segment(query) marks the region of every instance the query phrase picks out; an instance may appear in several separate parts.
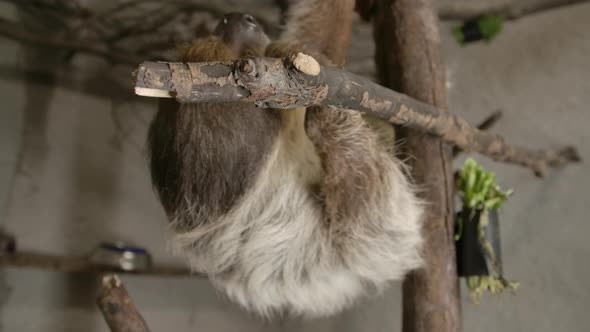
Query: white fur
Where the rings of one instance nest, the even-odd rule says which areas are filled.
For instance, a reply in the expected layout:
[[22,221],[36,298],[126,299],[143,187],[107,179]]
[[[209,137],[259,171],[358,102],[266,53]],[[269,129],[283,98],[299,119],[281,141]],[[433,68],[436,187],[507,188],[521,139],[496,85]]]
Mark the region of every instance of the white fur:
[[218,220],[207,222],[215,226],[206,229],[198,228],[189,232],[176,235],[172,242],[176,253],[185,256],[194,270],[207,273],[215,286],[246,309],[266,317],[279,313],[312,317],[331,315],[353,304],[358,297],[372,291],[379,291],[391,281],[401,279],[408,271],[421,266],[420,252],[422,241],[420,233],[422,207],[401,169],[399,162],[383,151],[382,160],[387,170],[383,176],[388,180],[378,191],[373,200],[364,203],[358,220],[341,222],[350,225],[350,237],[344,248],[334,246],[322,215],[321,207],[309,188],[310,184],[317,183],[321,175],[319,160],[303,129],[304,110],[292,110],[285,122],[285,127],[255,185],[229,213]]

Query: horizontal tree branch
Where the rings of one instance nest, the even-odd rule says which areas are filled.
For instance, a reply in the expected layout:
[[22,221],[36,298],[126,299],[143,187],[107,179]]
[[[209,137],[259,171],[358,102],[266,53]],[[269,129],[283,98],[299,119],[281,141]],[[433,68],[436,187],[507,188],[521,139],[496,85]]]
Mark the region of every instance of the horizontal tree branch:
[[25,28],[20,24],[16,23],[0,18],[0,35],[11,39],[35,46],[40,46],[73,51],[100,56],[112,62],[130,65],[138,65],[143,59],[133,54],[120,50],[116,50],[110,47],[105,43],[88,41],[70,40],[64,37],[55,35],[47,36],[43,36],[36,32],[30,31]]
[[440,18],[444,20],[464,20],[469,19],[483,15],[497,15],[502,17],[507,20],[514,20],[524,16],[571,5],[587,2],[590,0],[537,0],[533,1],[513,0],[495,1],[475,0],[465,0],[459,1],[453,0],[451,1],[438,1],[438,10]]
[[580,161],[579,155],[573,147],[556,150],[534,150],[508,144],[501,136],[484,132],[472,126],[465,120],[455,115],[440,112],[433,106],[388,89],[365,78],[342,70],[320,66],[314,58],[301,53],[283,59],[252,57],[226,62],[182,63],[160,62],[143,62],[134,73],[136,94],[142,96],[175,98],[181,102],[216,102],[239,101],[253,102],[257,107],[286,109],[314,105],[328,105],[354,110],[372,115],[395,124],[417,129],[435,135],[467,152],[477,152],[496,160],[520,165],[532,169],[538,177],[546,175],[549,167],[556,167],[571,161]]
[[[166,52],[174,48],[176,44],[190,41],[198,32],[193,25],[182,19],[196,13],[204,13],[217,18],[231,10],[211,3],[200,3],[189,0],[173,0],[167,1],[149,0],[118,2],[102,11],[94,11],[84,7],[75,0],[38,0],[32,1],[0,0],[12,3],[30,16],[26,23],[34,22],[35,28],[28,27],[23,20],[11,21],[0,17],[0,35],[25,44],[69,51],[67,59],[78,53],[101,57],[113,64],[118,64],[135,66],[145,59],[167,60]],[[273,36],[281,32],[281,27],[274,25],[265,17],[256,16],[258,21],[266,27],[267,33]],[[59,34],[52,32],[58,30],[63,32]],[[54,28],[58,23],[59,29]]]
[[[148,32],[151,39],[160,36],[169,43],[163,46],[148,46],[150,51],[158,52],[173,48],[174,42],[170,38],[178,35],[178,30],[167,31],[162,23],[171,22],[180,14],[207,13],[214,17],[218,17],[231,9],[209,3],[198,3],[188,0],[173,0],[164,2],[156,0],[129,1],[115,4],[98,13],[82,6],[77,0],[40,0],[32,1],[0,0],[12,3],[33,16],[38,28],[33,30],[26,29],[21,22],[12,22],[0,17],[0,35],[26,44],[70,51],[72,54],[79,53],[92,55],[104,58],[111,63],[135,66],[143,60],[164,59],[164,54],[147,52],[145,47],[136,48],[126,41],[137,41]],[[496,14],[508,19],[514,19],[533,13],[588,1],[590,0],[548,0],[522,1],[515,0],[495,1],[465,1],[438,1],[438,10],[441,18],[454,20],[458,19],[463,20],[486,14]],[[357,0],[357,10],[366,20],[374,14],[374,0]],[[263,24],[270,35],[278,35],[282,28],[259,14],[256,18]],[[46,26],[51,26],[58,21],[66,35],[48,34]],[[194,36],[193,26],[176,23],[177,27],[188,34]],[[85,34],[89,29],[99,34],[93,38],[87,38]],[[83,22],[70,27],[69,22]],[[130,18],[129,13],[138,13]],[[126,39],[118,44],[114,44],[122,39]]]
[[96,302],[101,311],[106,322],[112,332],[149,332],[149,329],[144,319],[135,306],[121,280],[115,275],[108,275],[103,277],[99,293],[97,297]]
[[186,267],[168,266],[162,265],[158,266],[154,266],[148,270],[142,271],[126,271],[106,266],[96,265],[83,256],[68,256],[31,252],[22,252],[18,251],[15,253],[0,253],[0,267],[5,268],[25,268],[45,270],[70,273],[103,273],[114,272],[122,274],[128,274],[150,276],[193,276],[200,277],[200,275],[191,273]]

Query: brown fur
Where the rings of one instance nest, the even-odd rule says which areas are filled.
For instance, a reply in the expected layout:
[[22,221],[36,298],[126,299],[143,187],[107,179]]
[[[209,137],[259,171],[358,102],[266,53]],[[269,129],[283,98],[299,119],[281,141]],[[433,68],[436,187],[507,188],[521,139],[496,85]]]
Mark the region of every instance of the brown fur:
[[301,0],[287,0],[290,7],[286,17],[286,25],[287,29],[279,42],[281,45],[280,49],[285,49],[285,44],[291,44],[298,47],[298,51],[306,51],[310,53],[320,53],[337,66],[342,67],[345,63],[350,38],[350,34],[352,27],[352,18],[354,7],[354,0],[348,0],[309,1]]
[[[357,112],[326,107],[314,107],[289,110],[256,109],[253,105],[244,103],[186,104],[180,106],[174,101],[164,100],[149,131],[152,180],[177,234],[172,242],[178,252],[186,256],[192,268],[208,274],[214,285],[245,308],[265,316],[279,312],[317,316],[333,314],[348,306],[360,295],[384,286],[420,264],[419,249],[422,242],[419,229],[422,210],[397,160],[391,155],[391,145],[384,145],[378,132]],[[184,49],[180,61],[230,60],[249,54],[280,57],[301,51],[316,57],[324,66],[343,66],[348,43],[354,0],[290,0],[285,32],[280,40],[262,50],[231,38],[257,37],[239,25],[221,27],[220,35],[199,39]],[[263,45],[266,36],[260,36]]]
[[[374,192],[373,187],[379,184],[379,162],[376,151],[383,148],[376,146],[379,140],[377,135],[368,125],[358,112],[346,111],[325,107],[313,107],[307,109],[305,117],[305,130],[320,157],[324,174],[319,189],[325,205],[326,216],[331,219],[341,219],[344,215],[353,217],[358,205],[355,201],[372,198],[367,193]],[[287,38],[270,44],[266,51],[267,56],[284,57],[296,52],[303,52],[313,56],[324,66],[343,66],[350,34],[354,1],[348,0],[334,0],[332,1],[316,1],[306,9],[314,14],[299,22],[290,22],[289,20],[300,19],[295,14],[287,15],[287,25],[288,29],[296,25],[294,32],[286,31]],[[291,6],[296,6],[298,1],[291,1]],[[284,120],[292,114],[283,115]]]
[[[227,212],[252,184],[280,129],[280,119],[277,111],[257,109],[253,104],[239,102],[186,104],[180,105],[174,100],[162,99],[149,131],[149,142],[151,157],[152,180],[167,213],[171,219],[185,221],[174,225],[180,229],[187,229],[198,225],[192,225],[189,218],[179,218],[179,215],[192,208],[184,198],[190,197],[190,204],[201,208],[196,213],[213,217]],[[243,55],[232,50],[218,37],[210,36],[195,41],[183,49],[179,60],[187,62],[230,60],[238,58]]]

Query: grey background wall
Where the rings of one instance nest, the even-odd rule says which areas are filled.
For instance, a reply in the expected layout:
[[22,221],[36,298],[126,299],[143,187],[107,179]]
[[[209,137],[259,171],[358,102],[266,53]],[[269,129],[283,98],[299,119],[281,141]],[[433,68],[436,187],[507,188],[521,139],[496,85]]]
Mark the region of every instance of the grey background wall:
[[[113,74],[127,69],[105,70],[105,63],[90,57],[78,57],[72,65],[77,75],[68,78],[61,69],[54,75],[48,75],[59,58],[55,52],[21,47],[13,42],[0,38],[0,221],[4,227],[18,236],[20,247],[57,253],[84,254],[101,240],[121,239],[144,245],[161,262],[175,261],[166,250],[166,221],[151,189],[145,162],[144,141],[146,126],[154,110],[154,101],[135,98],[112,82]],[[528,17],[506,25],[503,32],[492,43],[460,47],[451,39],[448,22],[442,26],[445,59],[448,69],[450,109],[475,123],[496,109],[504,109],[505,117],[494,129],[516,143],[536,147],[576,144],[585,160],[589,157],[590,120],[590,5],[584,4]],[[462,290],[465,331],[586,331],[590,325],[586,310],[590,305],[590,273],[589,212],[590,164],[575,165],[553,173],[545,180],[537,180],[526,169],[495,163],[477,156],[477,160],[496,173],[500,184],[515,189],[515,195],[503,210],[502,237],[506,271],[509,277],[520,280],[523,285],[516,296],[485,297],[480,305],[471,304]],[[124,281],[153,331],[399,331],[401,293],[397,284],[379,298],[363,301],[354,308],[336,317],[309,322],[293,321],[270,324],[259,322],[219,298],[206,281],[178,278],[124,277]],[[0,329],[4,331],[108,331],[94,304],[95,277],[26,270],[5,269],[0,271]],[[372,74],[372,42],[369,25],[356,22],[350,54],[350,69],[362,74]],[[10,7],[0,7],[3,13],[11,13]],[[236,9],[246,2],[235,2]]]

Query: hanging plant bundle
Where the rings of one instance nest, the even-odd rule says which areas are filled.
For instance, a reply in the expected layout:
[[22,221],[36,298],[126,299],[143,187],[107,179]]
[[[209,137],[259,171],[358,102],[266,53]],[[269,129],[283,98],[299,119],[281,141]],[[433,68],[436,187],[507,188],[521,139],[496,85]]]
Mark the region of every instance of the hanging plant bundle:
[[495,182],[495,173],[485,171],[472,159],[467,159],[458,175],[457,184],[457,189],[462,201],[462,208],[457,215],[456,230],[457,267],[459,275],[466,278],[466,284],[473,301],[477,303],[485,290],[493,294],[499,293],[506,289],[515,290],[519,283],[508,281],[503,277],[498,210],[506,201],[511,191],[503,192]]

